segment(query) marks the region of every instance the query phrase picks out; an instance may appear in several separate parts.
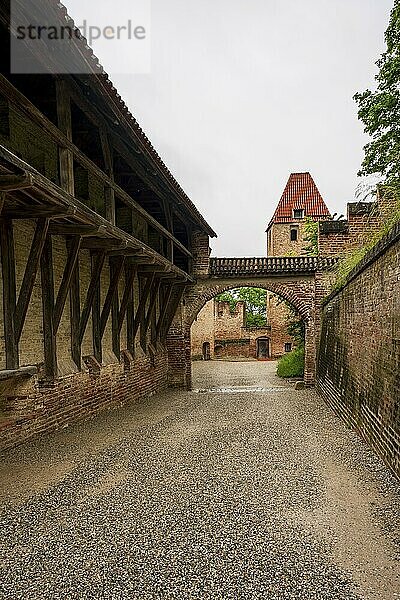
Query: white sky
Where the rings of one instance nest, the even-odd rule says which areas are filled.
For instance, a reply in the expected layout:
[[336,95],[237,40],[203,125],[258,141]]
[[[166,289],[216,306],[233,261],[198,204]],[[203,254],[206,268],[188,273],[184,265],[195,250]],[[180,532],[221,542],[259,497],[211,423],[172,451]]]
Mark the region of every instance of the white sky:
[[[216,256],[252,256],[265,254],[265,229],[291,171],[310,171],[331,211],[344,214],[347,201],[353,201],[365,138],[357,118],[357,108],[352,98],[355,92],[374,85],[375,62],[384,48],[384,34],[394,0],[152,0],[152,73],[145,75],[121,75],[109,73],[115,85],[168,167],[219,236],[212,244]],[[113,16],[118,10],[118,1],[112,5]],[[106,63],[108,57],[99,55],[100,61]],[[70,9],[72,0],[65,0],[65,5]],[[110,44],[110,52],[115,52],[117,46]]]

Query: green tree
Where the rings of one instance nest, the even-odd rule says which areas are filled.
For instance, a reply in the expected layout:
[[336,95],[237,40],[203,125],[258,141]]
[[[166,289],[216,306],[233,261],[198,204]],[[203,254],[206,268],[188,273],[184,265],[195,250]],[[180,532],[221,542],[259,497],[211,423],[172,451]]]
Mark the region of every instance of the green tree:
[[266,303],[267,293],[266,289],[257,288],[243,287],[225,292],[215,297],[219,301],[229,301],[231,311],[234,310],[238,301],[242,301],[246,302],[246,326],[265,326],[267,323],[267,307]]
[[365,147],[365,155],[359,175],[379,174],[383,181],[399,184],[400,180],[400,45],[400,0],[395,0],[388,27],[385,34],[386,50],[376,63],[379,71],[375,78],[377,82],[377,87],[375,91],[367,90],[354,96],[359,108],[358,114],[359,118],[364,124],[364,131],[373,138]]

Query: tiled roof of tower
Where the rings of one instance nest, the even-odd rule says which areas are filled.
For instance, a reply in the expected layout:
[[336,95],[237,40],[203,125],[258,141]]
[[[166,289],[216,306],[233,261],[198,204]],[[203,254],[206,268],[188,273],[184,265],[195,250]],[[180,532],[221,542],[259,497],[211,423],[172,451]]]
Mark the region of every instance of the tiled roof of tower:
[[330,218],[330,213],[310,173],[306,172],[304,173],[292,173],[289,178],[284,191],[273,216],[268,226],[268,230],[273,223],[289,223],[295,220],[292,213],[296,209],[304,209],[304,216],[309,216],[315,218]]

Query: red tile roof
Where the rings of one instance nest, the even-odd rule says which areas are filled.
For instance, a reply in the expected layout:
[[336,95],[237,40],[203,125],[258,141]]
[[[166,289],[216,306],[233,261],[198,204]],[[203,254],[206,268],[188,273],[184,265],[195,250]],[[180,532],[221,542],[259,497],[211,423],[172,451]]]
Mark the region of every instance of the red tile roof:
[[296,221],[293,217],[293,211],[296,209],[304,209],[304,215],[317,219],[325,220],[330,217],[330,213],[310,173],[307,172],[303,173],[292,173],[289,178],[284,191],[273,216],[268,226],[268,230],[273,223],[288,223]]

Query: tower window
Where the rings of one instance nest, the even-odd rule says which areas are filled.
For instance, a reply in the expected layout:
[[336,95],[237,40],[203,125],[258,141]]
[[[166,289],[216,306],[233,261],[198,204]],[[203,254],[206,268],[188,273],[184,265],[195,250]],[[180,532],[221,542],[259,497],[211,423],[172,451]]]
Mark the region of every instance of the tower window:
[[288,353],[292,351],[292,344],[290,343],[285,343],[285,352]]
[[290,231],[290,239],[293,243],[294,242],[298,240],[298,229],[296,228],[292,228]]
[[303,219],[304,217],[304,209],[294,209],[293,211],[293,215],[294,219]]

